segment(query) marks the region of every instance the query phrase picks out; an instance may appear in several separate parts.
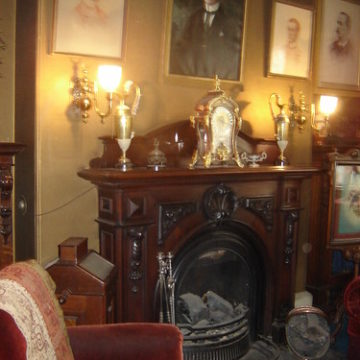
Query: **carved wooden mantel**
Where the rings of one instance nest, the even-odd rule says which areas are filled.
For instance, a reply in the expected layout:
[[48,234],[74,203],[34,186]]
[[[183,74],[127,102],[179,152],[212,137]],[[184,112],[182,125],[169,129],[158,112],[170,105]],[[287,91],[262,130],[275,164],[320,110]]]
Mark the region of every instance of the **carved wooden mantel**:
[[[90,168],[80,171],[78,175],[96,185],[98,189],[98,216],[100,249],[101,255],[116,264],[118,269],[117,296],[117,321],[157,321],[155,290],[158,277],[157,252],[172,252],[174,257],[200,233],[211,228],[220,229],[230,226],[250,229],[255,235],[258,251],[264,265],[265,287],[263,292],[264,312],[260,332],[267,334],[282,321],[294,302],[296,259],[296,248],[301,207],[301,186],[303,179],[311,177],[318,169],[311,167],[280,167],[272,166],[279,153],[275,142],[239,135],[239,145],[245,151],[253,154],[265,151],[268,156],[265,162],[257,168],[219,167],[188,169],[194,147],[194,135],[188,123],[184,121],[152,132],[143,137],[135,137],[127,154],[136,166],[125,172],[115,167],[120,152],[116,140],[103,136],[104,152],[101,157],[91,160]],[[167,167],[158,171],[146,167],[147,156],[153,148],[154,138],[158,139],[161,149],[167,157]]]
[[13,180],[11,168],[13,165],[13,156],[24,149],[26,145],[15,143],[0,142],[0,269],[13,262],[12,221],[12,198]]
[[99,224],[100,253],[118,266],[117,303],[117,321],[157,321],[154,311],[154,295],[158,272],[156,256],[159,251],[177,253],[195,233],[205,226],[221,226],[221,222],[234,221],[245,225],[253,230],[262,241],[261,246],[266,263],[264,270],[266,274],[265,313],[263,331],[269,334],[273,322],[292,306],[294,294],[296,259],[296,249],[299,213],[301,209],[300,194],[302,179],[311,176],[315,169],[310,167],[286,167],[262,166],[258,168],[218,168],[189,170],[184,168],[163,169],[157,172],[144,168],[139,168],[126,172],[113,168],[86,169],[79,172],[79,176],[92,182],[98,187],[99,213],[97,220]]

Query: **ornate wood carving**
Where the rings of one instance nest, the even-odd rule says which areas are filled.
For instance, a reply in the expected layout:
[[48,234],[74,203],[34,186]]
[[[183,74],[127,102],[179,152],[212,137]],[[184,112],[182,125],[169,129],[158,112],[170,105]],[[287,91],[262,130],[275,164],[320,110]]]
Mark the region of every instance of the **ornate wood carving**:
[[[143,258],[142,249],[142,245],[144,238],[144,227],[133,227],[128,230],[128,238],[130,241],[130,266],[129,279],[135,282],[143,278],[142,263]],[[138,292],[138,288],[136,284],[134,284],[131,290],[134,294]]]
[[196,211],[196,203],[179,203],[177,204],[161,204],[159,207],[159,227],[158,244],[161,245],[164,243],[164,240],[169,233],[172,228],[183,218],[188,215]]
[[[283,253],[288,236],[293,243],[294,252],[291,256],[296,257],[297,223],[293,227],[294,234],[291,238],[291,231],[286,232],[286,218],[288,211],[301,210],[298,203],[276,208],[278,199],[285,199],[287,187],[300,187],[302,179],[310,176],[317,170],[310,167],[303,168],[287,166],[282,168],[264,165],[257,168],[243,168],[231,167],[188,170],[188,168],[164,168],[157,172],[150,169],[136,168],[126,172],[99,168],[82,170],[79,175],[97,185],[100,195],[114,199],[114,214],[110,217],[107,213],[99,212],[98,222],[101,230],[114,233],[115,261],[118,271],[117,289],[118,293],[117,306],[117,321],[156,321],[157,317],[155,295],[159,271],[156,260],[157,251],[173,252],[175,261],[180,251],[190,244],[196,235],[204,231],[211,230],[222,221],[238,227],[232,221],[243,225],[246,230],[255,232],[258,248],[263,250],[267,273],[272,272],[274,276],[268,278],[271,291],[266,297],[263,325],[265,334],[270,333],[273,320],[279,316],[280,307],[284,304],[292,303],[296,268],[285,264]],[[128,211],[129,207],[128,199],[140,199],[145,198],[145,211]],[[272,218],[273,223],[272,228],[280,231],[266,231],[266,226],[270,226]],[[185,204],[195,204],[195,213],[190,215],[186,213],[193,210],[192,205]],[[258,229],[259,223],[264,224],[265,231]],[[165,244],[159,245],[159,239],[166,239]],[[273,207],[273,219],[269,214]],[[257,192],[261,187],[261,197]],[[166,237],[163,235],[170,229]],[[165,215],[160,220],[161,213]]]
[[294,251],[293,247],[294,243],[295,229],[295,224],[299,219],[299,212],[297,211],[288,211],[285,217],[286,221],[286,232],[285,236],[286,238],[285,251],[284,249],[285,257],[285,261],[284,259],[285,264],[290,264],[292,260],[292,256]]
[[228,187],[223,184],[218,184],[205,192],[203,202],[204,211],[208,219],[209,219],[218,223],[226,219],[231,218],[234,212],[236,211],[238,204],[237,198],[234,192]]
[[24,149],[26,147],[22,144],[10,143],[0,143],[0,269],[13,262],[12,227],[12,200],[13,180],[11,168],[13,165],[13,156]]
[[263,220],[268,231],[271,231],[273,224],[273,213],[274,201],[273,197],[255,197],[249,198],[245,197],[237,198],[236,194],[228,187],[222,184],[220,184],[206,191],[204,198],[204,210],[207,217],[212,221],[219,222],[231,217],[238,207],[242,207],[252,212]]
[[239,198],[239,206],[247,209],[252,212],[263,220],[265,224],[268,231],[271,231],[273,226],[273,215],[274,201],[273,197],[256,197],[252,198]]
[[13,180],[10,168],[0,168],[0,202],[1,200],[0,213],[1,220],[0,229],[0,233],[4,240],[5,246],[8,242],[8,238],[11,233],[11,216],[12,212],[11,207],[11,197],[13,186]]

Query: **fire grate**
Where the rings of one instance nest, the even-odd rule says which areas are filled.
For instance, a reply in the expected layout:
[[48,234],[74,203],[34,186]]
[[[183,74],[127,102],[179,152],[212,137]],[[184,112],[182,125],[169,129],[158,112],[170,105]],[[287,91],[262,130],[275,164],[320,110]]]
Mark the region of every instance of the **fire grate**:
[[194,327],[188,324],[177,324],[184,336],[184,342],[183,346],[184,360],[220,360],[224,359],[229,360],[233,360],[241,358],[249,349],[250,341],[248,321],[245,315],[241,315],[230,321],[219,323],[215,325],[201,326]]

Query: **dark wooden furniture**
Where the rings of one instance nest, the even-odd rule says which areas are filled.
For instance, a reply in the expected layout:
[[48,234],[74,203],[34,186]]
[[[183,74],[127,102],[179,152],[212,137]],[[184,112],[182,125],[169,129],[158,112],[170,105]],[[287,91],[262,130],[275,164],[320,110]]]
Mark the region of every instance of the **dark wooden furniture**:
[[[318,167],[322,170],[312,177],[312,190],[309,239],[310,249],[308,256],[307,289],[312,293],[314,305],[319,306],[329,313],[335,314],[338,305],[342,303],[343,293],[346,286],[353,276],[353,271],[352,264],[345,263],[346,260],[339,250],[335,255],[334,250],[328,249],[327,244],[328,240],[329,214],[329,205],[330,184],[332,180],[331,167],[330,160],[335,152],[341,155],[343,155],[355,148],[359,148],[360,142],[355,140],[349,141],[337,138],[330,138],[324,139],[320,142],[315,138],[313,149],[313,165]],[[343,268],[334,272],[334,255],[342,263],[344,263]]]
[[[187,170],[193,147],[191,136],[183,136],[184,125],[180,124],[174,134],[158,132],[146,137],[135,139],[128,156],[138,167],[126,172],[116,169],[115,165],[120,153],[112,139],[104,137],[104,155],[91,161],[91,168],[80,171],[79,176],[95,184],[98,188],[99,217],[95,220],[99,223],[100,254],[118,266],[117,295],[117,321],[157,321],[156,304],[156,286],[158,274],[156,257],[159,251],[178,253],[202,229],[218,225],[217,217],[227,223],[235,223],[250,229],[261,240],[257,245],[263,261],[265,278],[264,299],[264,315],[260,327],[262,332],[268,334],[284,319],[288,310],[293,306],[296,262],[296,251],[302,180],[312,175],[316,169],[309,167],[279,167],[271,166],[277,155],[276,144],[265,141],[257,142],[245,137],[239,139],[249,151],[258,152],[267,149],[268,164],[257,168],[231,167]],[[160,147],[168,157],[168,167],[157,171],[144,167],[146,156],[152,148],[153,137],[160,139]],[[229,197],[221,195],[224,188],[228,190]],[[208,197],[219,199],[213,202]]]
[[114,265],[102,257],[95,251],[88,251],[87,242],[87,238],[70,238],[59,244],[59,260],[47,269],[56,284],[56,293],[64,313],[65,321],[68,326],[76,325],[113,323],[115,319],[116,269]]
[[25,147],[24,145],[16,143],[7,143],[1,142],[0,145],[0,269],[13,262],[13,248],[12,225],[12,199],[13,179],[12,174],[13,158],[18,152],[22,151]]

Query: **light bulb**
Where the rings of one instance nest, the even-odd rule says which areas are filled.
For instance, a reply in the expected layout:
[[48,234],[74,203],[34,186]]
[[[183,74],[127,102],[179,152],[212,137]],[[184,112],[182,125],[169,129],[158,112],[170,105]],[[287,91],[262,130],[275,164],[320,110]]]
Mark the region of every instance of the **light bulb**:
[[333,96],[327,96],[321,95],[320,100],[320,112],[327,116],[328,116],[334,112],[336,108],[338,100],[338,98]]
[[106,91],[110,93],[112,93],[115,91],[119,84],[121,79],[122,70],[121,66],[111,65],[101,65],[98,69],[98,79],[101,87]]

